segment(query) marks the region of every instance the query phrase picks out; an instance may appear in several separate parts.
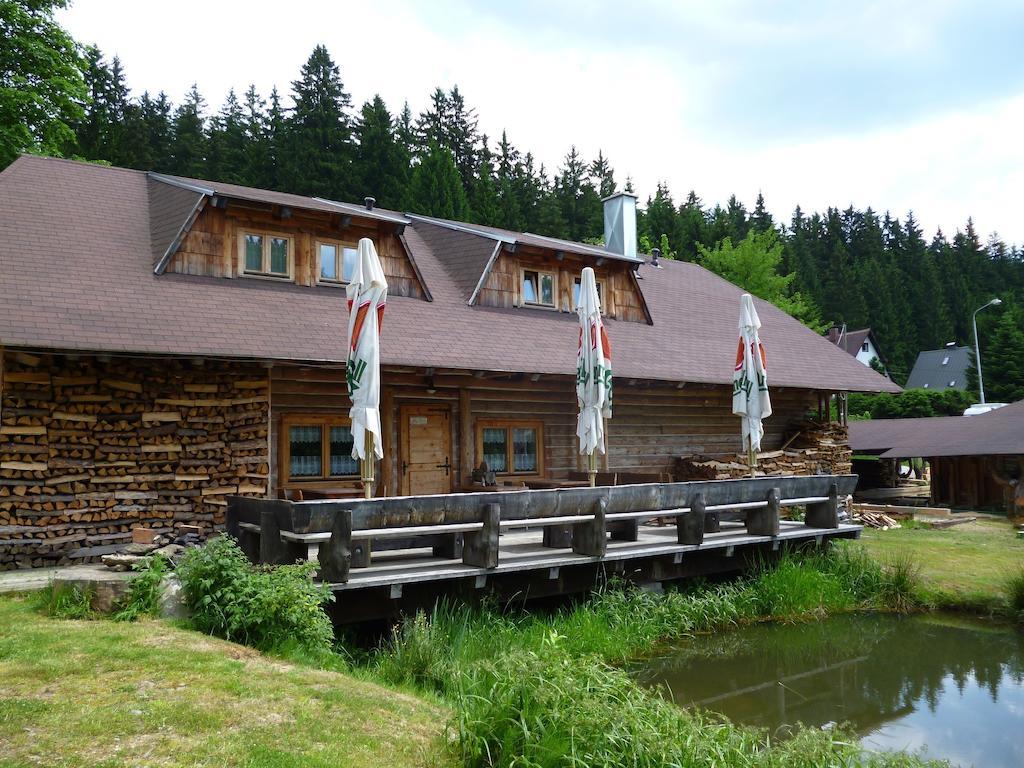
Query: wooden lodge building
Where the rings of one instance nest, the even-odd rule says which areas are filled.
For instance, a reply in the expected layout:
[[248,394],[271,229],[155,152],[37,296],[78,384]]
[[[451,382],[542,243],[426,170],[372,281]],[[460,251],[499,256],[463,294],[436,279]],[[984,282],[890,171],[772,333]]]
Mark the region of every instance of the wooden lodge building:
[[[374,239],[390,286],[382,336],[384,459],[377,471],[379,496],[455,492],[470,486],[473,468],[486,461],[500,483],[555,483],[584,468],[576,445],[574,379],[578,324],[572,306],[581,268],[594,267],[608,318],[615,379],[614,410],[601,482],[612,483],[634,473],[674,473],[679,456],[698,454],[730,462],[739,448],[739,423],[730,411],[740,289],[691,262],[654,262],[636,254],[634,197],[620,194],[606,201],[606,248],[321,199],[57,159],[23,156],[0,174],[0,569],[82,561],[114,550],[138,523],[167,528],[175,521],[220,525],[228,495],[341,495],[358,484],[358,465],[352,460],[345,381],[345,285],[359,237]],[[756,299],[769,361],[774,415],[766,423],[765,451],[809,445],[801,423],[834,392],[897,391],[895,385],[771,305]]]

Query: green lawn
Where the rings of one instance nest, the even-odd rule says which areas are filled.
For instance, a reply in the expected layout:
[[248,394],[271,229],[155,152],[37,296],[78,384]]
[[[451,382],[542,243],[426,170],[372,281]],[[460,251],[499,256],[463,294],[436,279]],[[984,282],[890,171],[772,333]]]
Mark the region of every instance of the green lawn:
[[910,553],[920,565],[926,592],[941,605],[955,605],[990,607],[1002,601],[1005,582],[1014,573],[1024,568],[1024,540],[1017,537],[1012,525],[1006,519],[980,518],[976,521],[944,529],[904,528],[886,531],[865,528],[861,541],[871,555],[884,562],[903,552]]
[[133,624],[45,619],[27,599],[0,598],[0,766],[244,766],[254,768],[436,765],[443,725],[451,714],[441,706],[342,674],[289,665],[249,649],[150,620]]

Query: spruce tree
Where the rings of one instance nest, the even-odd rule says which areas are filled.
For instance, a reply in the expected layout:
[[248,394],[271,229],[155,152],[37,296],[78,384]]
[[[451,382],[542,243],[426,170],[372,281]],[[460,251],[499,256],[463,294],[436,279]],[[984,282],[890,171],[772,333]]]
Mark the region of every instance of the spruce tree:
[[205,131],[205,120],[203,113],[206,105],[198,90],[197,85],[193,84],[183,102],[174,112],[170,150],[172,172],[179,175],[203,178],[207,176],[207,139]]
[[423,158],[413,171],[409,191],[409,206],[412,212],[447,219],[466,220],[468,212],[468,202],[453,158],[450,152],[431,141]]
[[501,211],[497,185],[493,163],[493,157],[488,146],[487,135],[482,137],[479,153],[479,165],[469,195],[469,202],[472,220],[477,223],[494,226],[498,226],[501,219]]
[[353,175],[359,190],[359,197],[373,196],[382,207],[401,210],[405,205],[406,190],[409,183],[409,171],[410,159],[405,148],[398,140],[392,118],[382,98],[378,95],[362,106],[356,129],[357,147]]
[[348,111],[351,106],[351,98],[344,88],[339,69],[324,45],[317,45],[302,68],[299,79],[292,82],[293,107],[287,121],[286,152],[278,158],[283,176],[281,180],[288,190],[299,194],[318,195],[343,200],[352,199],[358,196],[351,174],[353,155],[351,118]]
[[498,147],[497,184],[498,207],[497,226],[516,231],[526,230],[522,209],[523,201],[521,191],[521,177],[524,171],[518,152],[508,139],[504,130]]
[[750,227],[761,234],[770,229],[774,228],[774,221],[772,215],[767,210],[763,194],[759,190],[755,204],[755,208],[750,217]]
[[244,96],[241,121],[244,138],[244,149],[239,176],[246,184],[261,188],[273,188],[272,160],[267,121],[266,102],[258,93],[254,84],[250,84]]
[[592,162],[589,170],[591,178],[597,181],[598,187],[598,194],[602,199],[608,197],[616,192],[616,185],[614,177],[614,171],[608,160],[600,149],[597,158]]
[[253,184],[254,180],[248,178],[246,174],[246,152],[249,147],[243,108],[236,95],[234,89],[230,89],[225,101],[219,112],[210,121],[208,140],[208,174],[211,179],[232,183]]

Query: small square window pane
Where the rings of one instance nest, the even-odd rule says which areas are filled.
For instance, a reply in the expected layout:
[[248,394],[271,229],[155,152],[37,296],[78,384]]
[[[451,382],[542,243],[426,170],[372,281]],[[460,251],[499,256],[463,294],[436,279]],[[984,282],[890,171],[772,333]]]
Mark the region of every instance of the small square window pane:
[[490,470],[498,473],[508,472],[507,449],[507,430],[503,428],[484,428],[482,436],[484,460]]
[[516,428],[512,430],[513,442],[513,464],[515,472],[536,472],[538,467],[538,451],[536,430],[532,428]]
[[540,279],[540,303],[544,305],[554,306],[554,279],[552,275],[546,274],[541,274]]
[[358,460],[352,458],[353,440],[350,426],[331,426],[330,431],[330,476],[339,476],[356,475],[360,472]]
[[322,477],[322,433],[321,426],[290,426],[289,434],[290,476],[294,478],[299,477]]
[[355,271],[358,260],[358,249],[350,247],[343,247],[343,266],[342,279],[346,282],[350,282]]
[[319,249],[319,253],[321,269],[321,278],[325,280],[338,280],[337,267],[337,247],[329,244],[320,244]]
[[288,274],[288,240],[285,238],[271,238],[270,268],[270,272],[276,274]]
[[538,289],[538,273],[531,271],[524,272],[523,283],[523,300],[527,303],[537,303],[539,294]]
[[259,235],[246,234],[245,237],[245,271],[261,272],[263,268],[263,237]]

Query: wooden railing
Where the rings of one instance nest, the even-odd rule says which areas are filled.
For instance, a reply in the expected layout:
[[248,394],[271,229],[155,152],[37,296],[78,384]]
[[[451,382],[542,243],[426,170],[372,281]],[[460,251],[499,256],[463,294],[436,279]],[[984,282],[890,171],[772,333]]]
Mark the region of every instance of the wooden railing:
[[717,531],[722,518],[742,520],[749,535],[776,536],[780,528],[780,510],[786,507],[805,506],[805,525],[811,528],[838,528],[838,499],[853,491],[856,475],[820,475],[546,490],[533,490],[345,500],[291,501],[230,497],[226,527],[255,562],[284,563],[317,556],[324,581],[346,582],[351,568],[368,565],[372,549],[384,548],[386,542],[399,542],[400,546],[431,546],[438,557],[461,558],[466,565],[492,569],[498,564],[500,531],[521,528],[543,528],[545,546],[570,549],[583,556],[604,557],[608,539],[636,541],[641,520],[657,517],[675,519],[678,544],[701,545],[705,533]]

